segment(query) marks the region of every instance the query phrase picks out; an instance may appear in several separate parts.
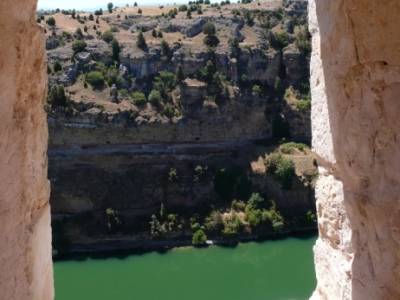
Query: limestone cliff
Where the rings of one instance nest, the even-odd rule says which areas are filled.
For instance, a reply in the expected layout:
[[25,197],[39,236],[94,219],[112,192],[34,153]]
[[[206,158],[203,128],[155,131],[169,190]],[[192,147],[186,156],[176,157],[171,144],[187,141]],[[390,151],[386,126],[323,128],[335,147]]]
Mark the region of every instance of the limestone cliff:
[[0,52],[0,191],[0,225],[1,229],[0,240],[0,299],[37,300],[49,300],[53,298],[53,289],[49,198],[49,185],[47,179],[47,160],[46,156],[47,140],[47,129],[46,118],[43,108],[47,79],[44,62],[45,62],[44,41],[42,34],[35,21],[36,0],[16,1],[5,0],[0,2],[0,31],[1,35]]
[[320,157],[320,178],[317,184],[316,193],[320,236],[314,249],[318,285],[312,299],[400,299],[399,234],[399,200],[400,190],[399,173],[400,153],[399,136],[400,52],[400,41],[398,37],[400,5],[399,1],[357,0],[336,1],[314,0],[310,2],[310,29],[313,35],[313,54],[311,60],[312,120],[313,148]]

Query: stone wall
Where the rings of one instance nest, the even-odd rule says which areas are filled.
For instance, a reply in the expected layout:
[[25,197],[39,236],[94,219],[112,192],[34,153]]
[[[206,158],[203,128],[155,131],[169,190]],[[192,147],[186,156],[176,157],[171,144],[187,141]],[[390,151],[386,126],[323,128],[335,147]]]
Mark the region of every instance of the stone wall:
[[400,40],[399,36],[400,20],[400,2],[389,0],[311,0],[310,5],[310,27],[313,37],[313,52],[311,60],[312,116],[313,148],[319,156],[320,176],[316,190],[320,236],[314,249],[318,285],[312,299],[400,299],[400,250],[400,181],[399,173],[400,161],[399,122],[400,108]]
[[35,21],[36,0],[1,0],[0,5],[0,152],[0,267],[0,300],[49,300],[53,298],[53,289],[49,198],[49,185],[47,179],[47,160],[46,156],[47,140],[47,129],[45,113],[43,109],[47,78],[45,64],[44,40],[41,31]]

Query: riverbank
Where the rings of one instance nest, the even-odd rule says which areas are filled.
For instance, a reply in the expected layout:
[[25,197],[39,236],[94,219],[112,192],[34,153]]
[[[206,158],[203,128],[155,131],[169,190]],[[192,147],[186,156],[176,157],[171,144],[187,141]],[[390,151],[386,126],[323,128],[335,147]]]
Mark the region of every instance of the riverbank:
[[[143,254],[155,251],[157,252],[164,253],[177,248],[193,246],[192,241],[192,237],[188,235],[177,239],[156,240],[154,239],[136,240],[132,238],[123,238],[109,239],[88,243],[77,243],[70,247],[66,252],[61,254],[53,253],[53,261],[74,260],[79,260],[88,258],[123,257],[136,254]],[[276,240],[282,240],[286,238],[309,238],[318,234],[317,228],[310,225],[309,227],[299,228],[295,230],[284,230],[280,232],[261,234],[263,235],[247,234],[237,235],[236,237],[226,238],[219,237],[207,241],[203,248],[211,245],[223,247],[236,247],[239,243],[258,242],[264,242]]]

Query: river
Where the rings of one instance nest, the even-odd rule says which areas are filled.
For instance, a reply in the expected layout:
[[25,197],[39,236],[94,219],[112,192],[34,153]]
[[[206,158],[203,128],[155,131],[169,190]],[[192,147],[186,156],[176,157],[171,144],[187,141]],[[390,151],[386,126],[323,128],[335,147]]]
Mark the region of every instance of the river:
[[205,249],[183,248],[178,248],[163,254],[154,252],[142,255],[134,255],[124,258],[89,259],[82,261],[66,261],[56,262],[54,267],[55,271],[56,300],[195,300],[307,300],[315,286],[315,278],[312,253],[312,247],[316,238],[289,238],[283,240],[240,244],[234,248],[226,248],[213,246]]

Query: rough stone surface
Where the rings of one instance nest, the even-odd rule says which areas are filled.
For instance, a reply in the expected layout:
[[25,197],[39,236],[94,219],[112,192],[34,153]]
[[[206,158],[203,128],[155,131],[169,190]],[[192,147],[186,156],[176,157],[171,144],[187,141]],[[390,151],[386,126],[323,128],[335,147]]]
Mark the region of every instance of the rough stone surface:
[[311,60],[312,120],[313,146],[320,159],[321,173],[316,192],[320,236],[314,249],[318,285],[312,299],[400,299],[400,254],[399,250],[400,236],[400,181],[399,177],[400,155],[399,135],[400,93],[400,41],[398,37],[400,2],[389,0],[344,0],[340,1],[312,0],[309,7],[310,29],[313,36],[313,52]]
[[46,156],[47,140],[47,127],[43,103],[46,91],[45,44],[44,37],[35,21],[36,0],[17,1],[3,0],[0,4],[0,31],[1,35],[0,52],[0,196],[0,300],[53,300],[53,290],[49,196],[49,185],[47,179],[47,160]]

